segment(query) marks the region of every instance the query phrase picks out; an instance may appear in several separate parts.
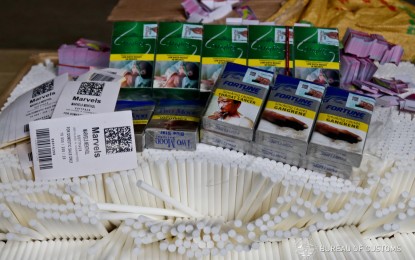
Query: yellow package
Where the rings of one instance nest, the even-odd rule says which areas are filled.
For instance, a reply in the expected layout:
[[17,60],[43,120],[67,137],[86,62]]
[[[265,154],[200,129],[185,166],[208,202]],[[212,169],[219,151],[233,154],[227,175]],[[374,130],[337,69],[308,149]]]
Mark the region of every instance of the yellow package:
[[318,27],[337,27],[342,38],[348,27],[361,31],[374,34],[379,34],[385,37],[388,42],[401,45],[404,49],[403,60],[415,61],[415,6],[401,1],[395,0],[386,1],[384,0],[288,0],[277,13],[270,17],[267,21],[273,21],[278,24],[287,25],[292,25],[296,22],[302,21],[309,22]]

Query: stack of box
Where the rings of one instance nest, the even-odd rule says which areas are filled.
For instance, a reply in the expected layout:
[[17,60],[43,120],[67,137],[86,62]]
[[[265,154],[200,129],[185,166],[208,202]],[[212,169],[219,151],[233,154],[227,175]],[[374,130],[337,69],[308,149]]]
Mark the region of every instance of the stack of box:
[[329,87],[323,99],[320,110],[308,149],[307,163],[307,167],[322,172],[330,172],[345,177],[351,172],[353,166],[359,168],[362,158],[366,139],[373,109],[375,105],[375,99],[371,97],[360,94],[352,93],[342,89]]
[[295,165],[301,165],[305,161],[308,144],[321,102],[321,99],[325,91],[325,87],[302,80],[281,75],[278,75],[274,84],[271,88],[270,93],[263,112],[255,136],[255,141],[252,147],[252,153],[256,155]]
[[207,108],[202,118],[201,142],[237,150],[243,152],[247,152],[254,135],[255,128],[260,118],[261,111],[269,90],[269,85],[272,81],[274,74],[270,72],[232,63],[227,63],[224,68],[215,85],[215,88],[209,100]]

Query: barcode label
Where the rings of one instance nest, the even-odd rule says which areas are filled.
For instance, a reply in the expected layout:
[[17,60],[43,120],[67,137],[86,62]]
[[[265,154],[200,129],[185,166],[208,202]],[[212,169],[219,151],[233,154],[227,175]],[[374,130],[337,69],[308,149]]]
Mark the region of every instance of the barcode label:
[[28,133],[30,131],[29,126],[29,124],[25,124],[24,127],[24,133]]
[[95,73],[93,73],[90,78],[91,81],[113,81],[114,79],[114,77],[109,76],[101,74]]
[[[33,149],[33,167],[36,180],[45,180],[76,177],[95,174],[133,169],[137,167],[137,161],[131,111],[123,111],[121,112],[116,112],[96,114],[34,121],[30,123],[30,128],[31,146]],[[24,154],[26,161],[29,151]]]
[[36,132],[36,139],[37,151],[39,159],[39,166],[40,170],[53,169],[52,158],[51,144],[49,128],[45,128],[41,129],[37,129]]

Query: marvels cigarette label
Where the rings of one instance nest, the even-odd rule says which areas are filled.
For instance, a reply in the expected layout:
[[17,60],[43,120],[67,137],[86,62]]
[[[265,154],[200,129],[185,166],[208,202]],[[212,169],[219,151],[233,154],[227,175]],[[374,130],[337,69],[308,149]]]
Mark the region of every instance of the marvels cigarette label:
[[293,114],[298,115],[312,119],[314,119],[316,114],[316,112],[314,111],[299,107],[291,105],[273,101],[268,101],[266,105],[266,108],[271,109],[275,109],[281,111],[287,112]]
[[173,115],[154,115],[152,118],[152,119],[157,120],[181,120],[186,121],[199,122],[200,120],[200,118],[196,117],[185,116]]
[[368,132],[368,124],[354,120],[345,118],[343,117],[332,115],[330,114],[320,113],[317,120],[322,121],[329,122],[335,124],[345,126],[351,128],[357,129],[366,132]]
[[36,180],[43,180],[75,177],[108,172],[133,169],[137,167],[137,163],[135,141],[135,137],[132,122],[132,115],[131,111],[123,111],[102,114],[88,115],[31,122],[30,127],[31,145],[32,145],[35,176]]

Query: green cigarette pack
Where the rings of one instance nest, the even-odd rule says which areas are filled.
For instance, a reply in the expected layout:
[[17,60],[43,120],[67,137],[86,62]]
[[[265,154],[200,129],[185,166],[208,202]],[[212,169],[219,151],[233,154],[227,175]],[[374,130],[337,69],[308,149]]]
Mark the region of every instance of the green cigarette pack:
[[280,74],[283,75],[291,75],[293,66],[292,56],[293,48],[293,31],[292,27],[260,25],[251,25],[248,29],[248,40],[249,44],[248,49],[248,66],[254,67],[272,72],[276,75]]
[[301,79],[307,80],[316,83],[327,86],[339,86],[339,70],[340,66],[339,57],[339,50],[338,29],[334,28],[324,28],[308,27],[294,26],[294,59],[295,77]]
[[154,77],[153,88],[195,89],[199,89],[200,60],[201,56],[201,47],[203,32],[203,25],[198,24],[171,22],[160,22],[158,29],[158,35],[156,47],[156,60]]
[[152,87],[153,70],[154,71],[155,46],[157,34],[157,22],[122,22],[114,22],[113,28],[112,43],[110,59],[110,68],[126,69],[124,87],[130,87],[134,88],[147,87]]
[[200,86],[201,91],[212,91],[214,85],[219,76],[223,66],[227,62],[231,62],[242,65],[247,65],[248,29],[246,26],[232,25],[204,25],[203,30],[203,40],[202,63],[201,83]]

